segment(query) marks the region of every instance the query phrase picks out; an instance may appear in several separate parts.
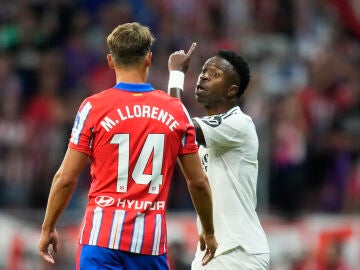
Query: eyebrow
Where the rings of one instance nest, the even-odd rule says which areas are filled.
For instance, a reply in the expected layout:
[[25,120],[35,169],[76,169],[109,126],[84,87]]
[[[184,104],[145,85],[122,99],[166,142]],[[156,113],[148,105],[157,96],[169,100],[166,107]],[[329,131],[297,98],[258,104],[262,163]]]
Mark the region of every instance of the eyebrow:
[[231,72],[233,71],[233,67],[231,65],[227,64],[223,64],[219,65],[215,64],[212,64],[212,66],[224,72]]

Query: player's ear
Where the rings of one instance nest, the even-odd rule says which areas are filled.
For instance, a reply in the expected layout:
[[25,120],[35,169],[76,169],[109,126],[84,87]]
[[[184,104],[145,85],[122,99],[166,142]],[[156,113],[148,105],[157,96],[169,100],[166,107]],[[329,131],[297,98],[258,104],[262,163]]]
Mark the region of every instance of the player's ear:
[[107,59],[108,65],[112,70],[113,68],[114,70],[115,66],[114,60],[111,54],[107,54]]
[[150,52],[146,54],[145,59],[145,64],[148,68],[151,64],[152,58],[152,52]]
[[229,89],[228,88],[227,97],[229,99],[236,98],[237,94],[239,90],[239,87],[236,85],[231,85]]

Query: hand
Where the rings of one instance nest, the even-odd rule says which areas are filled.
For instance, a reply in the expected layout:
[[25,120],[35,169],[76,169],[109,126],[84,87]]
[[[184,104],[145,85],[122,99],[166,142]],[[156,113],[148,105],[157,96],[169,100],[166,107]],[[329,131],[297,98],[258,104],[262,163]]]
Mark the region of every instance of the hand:
[[190,48],[186,54],[185,54],[184,50],[177,51],[173,53],[169,56],[168,65],[168,67],[169,71],[174,70],[178,70],[183,72],[186,73],[187,69],[188,69],[191,57],[192,54],[195,49],[197,44],[193,42]]
[[54,258],[50,252],[49,247],[51,245],[54,252],[57,252],[58,248],[58,243],[59,237],[57,232],[55,228],[53,231],[48,232],[42,231],[38,246],[39,254],[44,260],[48,262],[53,263],[55,262]]
[[204,233],[199,236],[200,240],[200,248],[203,252],[205,249],[205,254],[202,260],[202,265],[205,265],[214,257],[218,244],[214,235],[215,234],[211,234],[205,235]]

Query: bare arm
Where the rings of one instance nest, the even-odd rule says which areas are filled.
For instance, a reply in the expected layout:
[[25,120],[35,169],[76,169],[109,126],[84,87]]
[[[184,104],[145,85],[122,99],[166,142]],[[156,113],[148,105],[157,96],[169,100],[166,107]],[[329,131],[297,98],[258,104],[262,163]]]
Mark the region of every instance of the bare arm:
[[46,211],[42,227],[41,237],[40,238],[38,247],[40,256],[45,260],[54,264],[54,260],[49,250],[49,246],[52,245],[54,251],[57,252],[58,236],[55,226],[60,216],[66,207],[74,191],[77,184],[78,177],[87,162],[87,155],[72,149],[68,148],[62,163],[60,167],[54,176],[48,199]]
[[181,99],[181,97],[182,89],[178,88],[171,88],[169,89],[168,90],[168,94],[173,97],[175,97]]
[[206,145],[205,138],[202,130],[201,127],[196,120],[193,120],[193,123],[195,128],[196,136],[196,140],[199,145],[207,146]]
[[[177,51],[173,53],[169,56],[168,63],[168,68],[169,72],[172,71],[180,71],[184,73],[188,70],[189,65],[191,58],[192,55],[197,45],[196,43],[192,43],[191,47],[190,48],[186,54],[183,50]],[[174,87],[176,88],[169,88],[168,91],[169,95],[173,96],[174,97],[181,98],[181,93],[183,89],[183,86],[182,88],[178,88]]]
[[[205,255],[202,260],[203,265],[207,264],[214,256],[217,246],[217,242],[214,235],[212,197],[210,188],[207,177],[202,168],[198,153],[194,154],[183,155],[178,158],[180,167],[187,181],[187,185],[195,208],[200,219],[203,231],[203,232],[200,236],[200,244],[201,250],[206,250]],[[183,50],[177,51],[170,55],[168,62],[168,67],[169,71],[179,71],[185,73],[189,66],[191,56],[196,47],[196,43],[193,42],[189,50],[186,54]],[[169,95],[180,99],[183,88],[183,84],[178,87],[170,87],[170,77],[169,79],[169,87],[168,91]],[[196,123],[195,127],[197,136],[203,137],[202,131],[199,125]]]
[[195,208],[200,219],[202,225],[203,231],[203,238],[200,238],[201,246],[202,250],[205,250],[205,244],[207,248],[203,261],[204,265],[213,258],[215,251],[217,247],[217,243],[214,235],[213,218],[213,214],[212,199],[211,192],[207,177],[202,168],[199,156],[196,152],[193,154],[183,155],[179,157],[178,161],[181,169],[186,179],[188,188]]
[[[186,54],[183,50],[177,51],[173,53],[169,56],[168,62],[168,66],[169,72],[174,70],[183,72],[185,74],[188,69],[191,58],[192,55],[197,45],[196,43],[192,43],[191,47],[190,48]],[[195,126],[197,142],[202,145],[205,145],[205,141],[203,133],[201,128],[199,124],[195,121],[194,122],[194,126]],[[183,88],[172,87],[168,89],[168,93],[170,96],[175,97],[181,99],[181,96]]]

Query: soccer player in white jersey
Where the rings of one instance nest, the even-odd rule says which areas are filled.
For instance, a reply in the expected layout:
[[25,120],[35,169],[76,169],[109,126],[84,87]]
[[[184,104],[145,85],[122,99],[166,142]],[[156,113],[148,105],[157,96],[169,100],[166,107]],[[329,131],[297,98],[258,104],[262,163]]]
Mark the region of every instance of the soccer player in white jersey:
[[[198,103],[202,105],[207,112],[207,116],[193,119],[197,141],[200,146],[199,151],[204,169],[208,175],[213,197],[215,235],[219,243],[214,259],[205,266],[201,264],[202,252],[199,244],[192,265],[193,270],[201,269],[222,270],[231,269],[252,270],[269,269],[270,253],[267,239],[256,212],[256,191],[258,171],[258,139],[255,126],[250,116],[246,115],[238,105],[239,98],[248,86],[250,79],[250,73],[248,65],[243,58],[232,51],[221,50],[205,62],[199,75],[195,89],[195,96]],[[181,50],[170,55],[168,65],[170,72],[168,92],[175,97],[180,97],[183,88],[184,74],[188,67],[191,56],[196,46],[195,42],[187,53]],[[202,230],[200,223],[198,221],[198,230]]]

